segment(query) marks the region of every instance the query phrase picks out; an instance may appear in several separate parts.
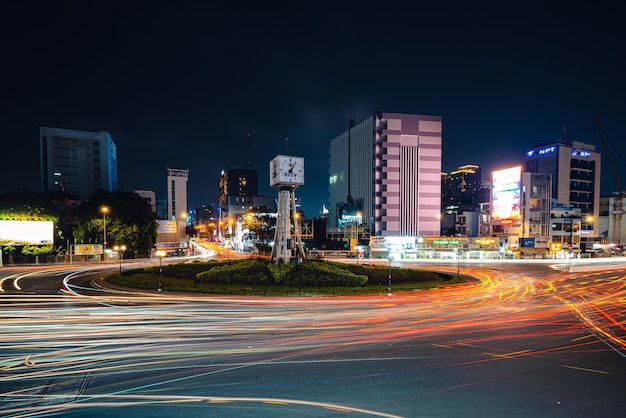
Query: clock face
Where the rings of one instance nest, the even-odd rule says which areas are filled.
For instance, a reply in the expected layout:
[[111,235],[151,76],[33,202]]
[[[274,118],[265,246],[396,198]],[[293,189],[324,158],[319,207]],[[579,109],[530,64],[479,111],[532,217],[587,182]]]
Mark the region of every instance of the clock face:
[[282,184],[287,184],[300,185],[304,184],[304,169],[303,165],[304,161],[303,158],[299,157],[284,156],[280,155],[273,159],[270,165],[270,185],[274,186]]

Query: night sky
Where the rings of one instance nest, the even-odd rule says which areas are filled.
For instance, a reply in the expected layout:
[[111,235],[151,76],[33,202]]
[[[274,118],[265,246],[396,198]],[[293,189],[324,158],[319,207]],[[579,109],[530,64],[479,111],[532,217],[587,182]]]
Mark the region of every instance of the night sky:
[[[2,148],[0,163],[3,170],[0,192],[27,189],[39,191],[39,126],[110,132],[117,146],[120,189],[129,191],[147,186],[165,198],[167,167],[189,169],[189,208],[217,202],[218,176],[223,168],[253,168],[259,171],[259,194],[276,194],[269,186],[269,160],[279,153],[305,157],[305,185],[297,191],[307,215],[314,216],[327,201],[328,141],[346,130],[349,116],[359,121],[376,111],[438,115],[443,117],[443,171],[448,171],[464,164],[481,164],[485,180],[489,171],[521,162],[530,144],[539,145],[561,139],[564,125],[568,126],[567,139],[593,143],[604,153],[593,117],[600,119],[622,182],[626,184],[626,117],[626,72],[624,20],[616,2],[517,2],[440,2],[419,10],[417,3],[371,2],[346,3],[304,2],[221,2],[146,2],[5,2],[0,7]],[[603,194],[614,190],[607,163],[603,160]]]

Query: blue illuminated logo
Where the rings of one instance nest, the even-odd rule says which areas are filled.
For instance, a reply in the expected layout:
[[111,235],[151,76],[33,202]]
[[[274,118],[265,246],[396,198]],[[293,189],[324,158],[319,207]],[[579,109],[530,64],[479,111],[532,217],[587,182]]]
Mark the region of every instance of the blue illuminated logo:
[[526,156],[529,158],[533,156],[535,151],[534,150],[530,150],[526,152]]
[[540,155],[544,155],[555,152],[556,150],[556,146],[548,146],[550,147],[543,148],[538,150],[538,154]]
[[576,149],[572,149],[572,156],[577,156],[585,158],[589,158],[591,156],[591,152],[585,150],[577,151]]

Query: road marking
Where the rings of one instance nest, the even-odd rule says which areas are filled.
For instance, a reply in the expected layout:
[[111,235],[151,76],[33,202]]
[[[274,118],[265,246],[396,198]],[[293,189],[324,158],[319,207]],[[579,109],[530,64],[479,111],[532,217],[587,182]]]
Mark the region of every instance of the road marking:
[[526,349],[528,350],[522,350],[514,352],[507,353],[501,354],[493,353],[483,352],[483,354],[495,357],[502,358],[514,358],[516,355],[526,353],[530,351],[530,350]]
[[567,365],[562,365],[562,367],[568,368],[576,370],[591,372],[602,374],[610,374],[609,372],[598,370],[585,368]]
[[584,336],[583,336],[573,339],[572,338],[572,342],[578,341],[589,338],[594,337],[596,336],[593,334],[589,334]]
[[443,348],[450,349],[451,347],[452,346],[440,344],[433,344],[433,346]]

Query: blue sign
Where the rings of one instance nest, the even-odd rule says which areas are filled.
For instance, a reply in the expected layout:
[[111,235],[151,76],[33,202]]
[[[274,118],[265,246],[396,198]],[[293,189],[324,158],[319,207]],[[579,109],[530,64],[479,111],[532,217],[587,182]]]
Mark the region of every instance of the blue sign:
[[575,149],[572,149],[572,156],[577,156],[585,158],[589,158],[591,156],[591,152],[585,150],[581,150],[579,151]]
[[538,150],[538,154],[540,155],[544,155],[555,152],[556,150],[556,146],[550,146]]
[[521,239],[522,241],[521,246],[524,248],[534,248],[535,246],[535,238],[523,238]]
[[530,158],[536,155],[540,156],[550,154],[556,152],[558,146],[552,145],[541,148],[529,150],[526,153],[527,158]]

